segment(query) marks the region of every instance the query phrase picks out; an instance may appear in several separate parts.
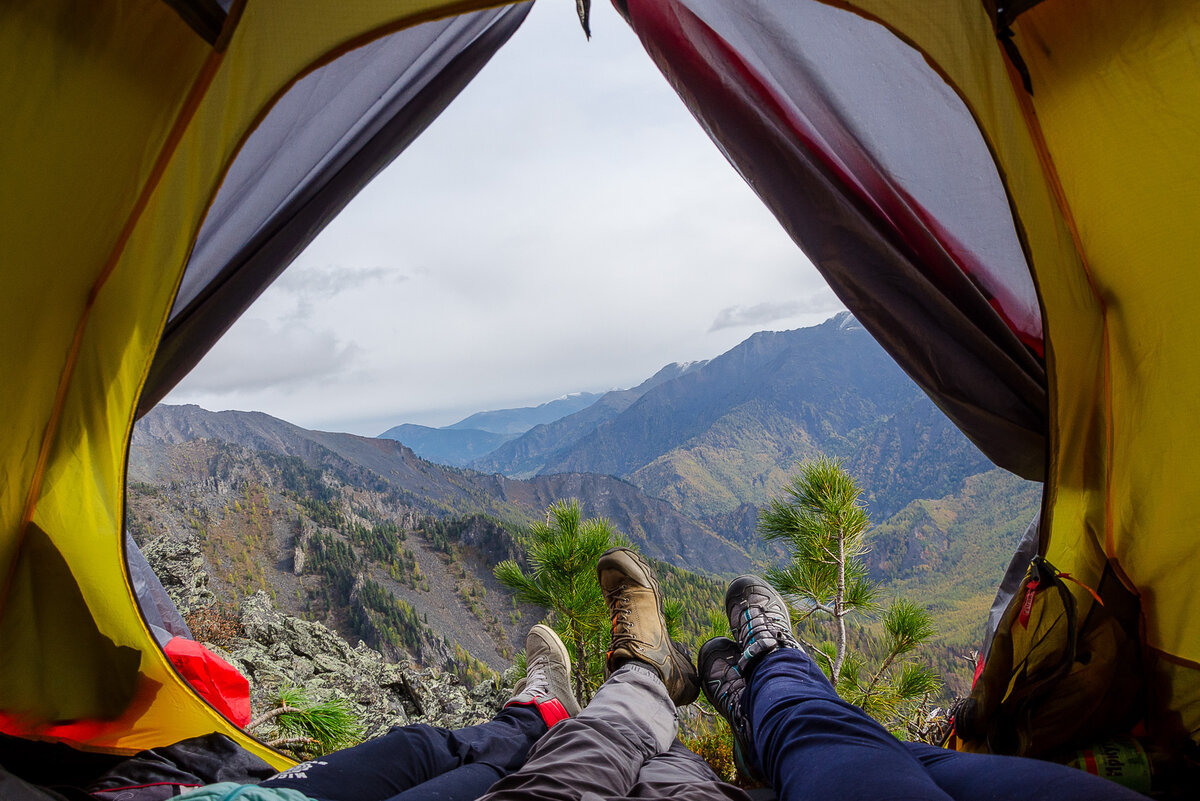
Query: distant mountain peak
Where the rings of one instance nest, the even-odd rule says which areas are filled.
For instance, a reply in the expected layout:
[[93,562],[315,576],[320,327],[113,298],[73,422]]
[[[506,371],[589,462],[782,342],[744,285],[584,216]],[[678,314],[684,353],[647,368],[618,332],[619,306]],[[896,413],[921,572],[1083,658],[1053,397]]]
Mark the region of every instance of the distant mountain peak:
[[711,361],[670,364],[636,389],[611,394],[587,410],[523,434],[471,463],[472,468],[518,477],[587,471],[624,478],[654,497],[666,499],[685,512],[711,521],[730,514],[717,528],[730,528],[749,541],[754,535],[755,517],[741,513],[742,506],[762,503],[800,461],[819,452],[844,459],[865,485],[871,512],[888,516],[914,497],[941,497],[966,476],[989,469],[985,458],[957,431],[849,312],[842,312],[815,326],[787,331],[761,331]]
[[705,366],[710,360],[705,359],[670,363],[661,368],[649,379],[633,389],[638,390],[643,390],[663,382],[695,371]]
[[843,311],[833,316],[828,322],[833,324],[838,329],[844,331],[854,331],[865,330],[850,311]]

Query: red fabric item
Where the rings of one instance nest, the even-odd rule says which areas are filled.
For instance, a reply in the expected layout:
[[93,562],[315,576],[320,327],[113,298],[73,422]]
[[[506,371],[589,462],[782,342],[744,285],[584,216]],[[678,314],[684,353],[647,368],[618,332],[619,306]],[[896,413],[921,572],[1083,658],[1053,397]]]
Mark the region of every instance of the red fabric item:
[[548,698],[544,699],[535,699],[535,703],[538,711],[542,717],[548,728],[552,727],[557,723],[570,718],[570,716],[561,702],[556,698]]
[[1023,629],[1027,629],[1038,587],[1040,582],[1032,579],[1027,585],[1026,595],[1023,604],[1022,609],[1018,618],[1018,622]]
[[204,699],[231,721],[241,727],[248,725],[251,719],[250,692],[248,680],[233,667],[198,642],[176,636],[168,642],[163,650],[177,670]]
[[157,682],[150,681],[143,675],[139,675],[137,690],[124,718],[113,720],[82,719],[60,723],[51,723],[8,711],[0,712],[0,733],[21,737],[52,740],[57,740],[76,748],[86,749],[100,741],[104,743],[120,737],[121,732],[128,728],[127,720],[136,719],[150,706],[160,686]]
[[530,701],[516,702],[509,702],[505,707],[516,705],[524,706],[533,705],[549,729],[557,723],[570,718],[570,714],[566,710],[562,703],[556,698],[543,696],[534,698]]

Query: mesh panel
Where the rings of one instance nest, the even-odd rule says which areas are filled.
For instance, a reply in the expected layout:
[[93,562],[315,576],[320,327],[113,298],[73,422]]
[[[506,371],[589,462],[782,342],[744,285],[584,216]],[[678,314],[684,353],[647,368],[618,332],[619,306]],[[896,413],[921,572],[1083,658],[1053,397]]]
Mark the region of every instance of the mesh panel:
[[743,11],[714,0],[689,0],[688,7],[723,37],[769,87],[791,116],[798,118],[815,137],[812,144],[833,160],[857,193],[906,238],[908,245],[933,265],[947,257],[974,282],[1027,344],[1040,345],[1042,328],[1036,292],[1014,227],[1003,184],[976,124],[960,98],[924,60],[921,54],[878,24],[851,13],[817,2],[760,4],[749,24]]
[[232,260],[241,248],[288,208],[289,202],[322,184],[456,56],[503,12],[493,10],[428,23],[401,31],[360,47],[302,78],[279,101],[247,141],[231,167],[201,229],[170,317],[174,320]]

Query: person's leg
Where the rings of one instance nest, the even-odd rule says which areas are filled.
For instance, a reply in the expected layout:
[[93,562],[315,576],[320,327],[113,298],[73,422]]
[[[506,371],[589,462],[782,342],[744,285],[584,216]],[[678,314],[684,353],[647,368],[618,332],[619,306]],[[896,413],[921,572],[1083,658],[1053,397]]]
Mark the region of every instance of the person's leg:
[[387,801],[470,801],[484,795],[495,782],[507,774],[491,765],[484,763],[473,763],[462,766],[433,778],[392,797]]
[[498,781],[481,801],[505,801],[509,799],[577,801],[586,798],[612,798],[626,795],[633,786],[644,761],[669,749],[677,733],[675,708],[662,681],[653,669],[636,662],[628,662],[613,673],[579,715],[557,725],[535,746],[523,767]]
[[474,772],[470,775],[488,777],[474,795],[464,794],[456,797],[464,799],[477,798],[497,778],[522,764],[532,746],[548,729],[536,705],[508,706],[493,720],[480,725],[454,730],[419,724],[394,728],[384,735],[347,749],[306,761],[263,782],[264,787],[291,787],[313,798],[328,801],[383,801],[464,765],[477,764],[486,766],[487,773]]
[[292,788],[321,801],[393,801],[402,795],[404,801],[444,799],[472,801],[484,793],[492,783],[524,763],[531,747],[550,727],[580,711],[572,690],[569,656],[562,642],[549,626],[533,625],[526,639],[527,673],[514,689],[514,695],[499,715],[487,723],[455,730],[420,725],[396,727],[382,737],[302,763],[263,782],[263,786]]
[[905,743],[905,747],[923,766],[933,781],[956,801],[989,801],[993,799],[1009,799],[1022,801],[1033,794],[1061,801],[1145,801],[1145,796],[1110,781],[1064,765],[1040,760],[1007,756],[961,753],[922,743]]
[[749,716],[753,749],[763,773],[782,801],[790,799],[837,798],[852,801],[881,799],[949,799],[902,743],[858,708],[840,699],[816,664],[799,648],[782,648],[766,654],[750,666],[743,706]]
[[651,567],[641,556],[630,548],[618,547],[605,552],[597,562],[597,576],[612,622],[612,636],[605,669],[610,672],[628,659],[650,666],[659,676],[676,706],[684,706],[695,701],[700,692],[698,674],[689,654],[682,646],[671,639],[666,626],[661,588]]
[[513,799],[554,799],[558,801],[625,797],[635,785],[645,762],[669,750],[677,734],[676,706],[690,703],[699,695],[698,678],[687,652],[672,641],[667,631],[660,588],[649,564],[629,548],[613,548],[601,556],[597,564],[597,576],[613,625],[611,646],[605,668],[610,675],[589,705],[579,715],[557,727],[537,745],[523,769],[499,781],[485,797],[490,801]]
[[738,787],[721,781],[706,762],[677,739],[666,752],[653,757],[645,762],[628,794],[628,798],[649,801],[653,799],[693,799],[697,801],[749,801],[748,795]]
[[712,679],[714,705],[743,733],[759,766],[781,799],[836,797],[842,799],[953,799],[957,801],[1024,801],[1031,792],[1041,795],[1048,789],[1058,798],[1127,801],[1143,797],[1111,783],[1061,765],[1011,757],[960,754],[931,746],[900,742],[858,707],[841,700],[814,661],[792,639],[790,621],[783,599],[759,577],[737,578],[728,591],[725,604],[738,642],[714,640],[704,646],[711,656],[700,664],[707,692]]
[[834,797],[850,801],[885,798],[950,801],[903,745],[860,709],[841,700],[816,664],[795,641],[786,603],[766,581],[756,576],[742,576],[731,583],[726,595],[726,610],[736,642],[723,637],[708,641],[701,652],[701,671],[706,695],[730,723],[750,772],[760,774],[775,790],[781,799]]

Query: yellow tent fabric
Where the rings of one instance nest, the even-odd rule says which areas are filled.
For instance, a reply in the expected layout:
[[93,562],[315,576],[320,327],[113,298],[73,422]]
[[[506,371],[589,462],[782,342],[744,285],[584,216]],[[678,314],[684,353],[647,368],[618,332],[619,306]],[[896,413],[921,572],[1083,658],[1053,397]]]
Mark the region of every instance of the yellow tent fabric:
[[[1200,734],[1200,596],[1194,590],[1200,559],[1193,534],[1200,522],[1191,462],[1199,443],[1200,369],[1195,350],[1200,324],[1193,302],[1200,284],[1194,265],[1200,241],[1200,12],[1196,3],[1166,0],[1129,4],[1073,1],[1043,3],[1016,20],[1016,42],[1026,60],[1035,87],[1031,100],[1083,257],[1076,275],[1038,276],[1051,325],[1064,332],[1101,328],[1098,343],[1061,342],[1055,335],[1057,381],[1062,395],[1078,393],[1096,417],[1062,414],[1058,430],[1061,441],[1085,443],[1087,448],[1061,448],[1049,503],[1053,517],[1048,556],[1055,563],[1078,561],[1070,532],[1085,531],[1089,548],[1108,557],[1141,599],[1146,644],[1164,657],[1159,668],[1174,675],[1171,706],[1194,737]],[[1078,465],[1086,462],[1095,468],[1087,474]]]
[[[1086,0],[1047,0],[1016,18],[1014,42],[1029,71],[1033,94],[1025,93],[1015,66],[1008,63],[983,3],[943,0],[918,4],[884,0],[839,3],[884,24],[922,51],[965,99],[996,158],[1042,299],[1051,408],[1049,467],[1043,525],[1044,549],[1052,564],[1096,588],[1109,561],[1141,600],[1146,644],[1160,655],[1156,705],[1166,717],[1157,723],[1200,737],[1200,597],[1190,590],[1200,572],[1200,554],[1191,535],[1198,523],[1190,458],[1200,444],[1200,372],[1194,350],[1199,324],[1193,302],[1198,279],[1192,265],[1200,240],[1200,8],[1187,0],[1160,0],[1135,4]],[[1083,617],[1093,601],[1089,592],[1075,584],[1073,591]]]
[[[134,603],[122,559],[124,461],[137,401],[204,214],[239,147],[273,103],[298,77],[362,42],[426,20],[501,4],[482,0],[344,0],[335,6],[314,0],[236,0],[212,45],[161,0],[11,0],[0,7],[0,143],[0,239],[3,243],[0,373],[5,380],[0,458],[0,728],[66,739],[86,747],[127,752],[198,734],[222,730],[278,765],[283,758],[247,737],[200,700],[177,676],[151,638]],[[1051,416],[1043,549],[1053,564],[1094,588],[1110,564],[1141,599],[1146,644],[1157,654],[1159,724],[1200,733],[1200,601],[1190,588],[1200,569],[1188,458],[1199,446],[1200,371],[1191,350],[1197,331],[1195,271],[1188,269],[1200,242],[1200,6],[1189,0],[1044,0],[1015,19],[1012,40],[1031,76],[1032,96],[996,36],[988,4],[979,0],[827,0],[883,24],[919,50],[966,102],[996,160],[1042,300]],[[1082,616],[1093,602],[1087,588],[1069,584]]]
[[245,137],[277,97],[300,75],[351,47],[405,26],[499,3],[423,0],[387,3],[350,0],[337,4],[267,0],[234,3],[214,47],[203,40],[165,3],[154,0],[99,3],[31,0],[6,4],[0,13],[1,91],[7,110],[0,116],[1,236],[5,245],[0,367],[6,382],[0,450],[0,707],[19,731],[60,736],[84,746],[128,752],[201,733],[224,731],[277,765],[284,759],[237,731],[181,682],[151,638],[132,599],[122,559],[124,461],[136,404],[193,240],[225,170]]

